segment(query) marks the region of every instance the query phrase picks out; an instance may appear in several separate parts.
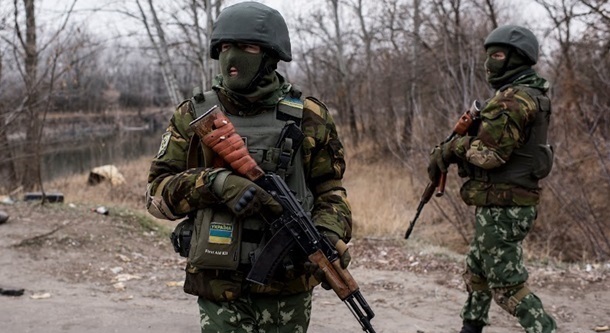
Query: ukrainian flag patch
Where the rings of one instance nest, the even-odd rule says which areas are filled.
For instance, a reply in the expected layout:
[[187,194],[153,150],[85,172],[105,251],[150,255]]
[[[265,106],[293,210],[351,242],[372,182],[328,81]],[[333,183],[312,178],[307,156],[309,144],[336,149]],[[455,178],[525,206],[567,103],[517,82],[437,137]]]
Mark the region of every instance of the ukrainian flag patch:
[[291,107],[299,109],[303,109],[303,103],[300,99],[296,98],[288,97],[286,97],[283,99],[278,103],[283,104],[284,104]]
[[212,222],[210,226],[209,235],[209,243],[214,244],[231,244],[233,229],[233,225],[224,223]]

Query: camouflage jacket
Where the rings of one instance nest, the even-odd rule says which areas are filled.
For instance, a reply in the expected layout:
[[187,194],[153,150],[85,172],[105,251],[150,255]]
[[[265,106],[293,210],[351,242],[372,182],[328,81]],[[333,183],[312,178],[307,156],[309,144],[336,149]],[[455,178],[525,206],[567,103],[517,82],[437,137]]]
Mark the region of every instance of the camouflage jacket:
[[533,71],[519,78],[510,85],[500,88],[493,97],[488,100],[485,106],[481,111],[481,121],[476,136],[464,136],[457,139],[450,145],[456,156],[462,160],[462,174],[470,175],[471,179],[464,183],[460,191],[463,200],[469,205],[482,206],[529,206],[538,204],[540,193],[539,189],[528,189],[514,184],[485,182],[472,177],[472,170],[478,168],[491,171],[502,166],[508,161],[515,150],[523,146],[527,139],[527,133],[529,126],[533,122],[538,109],[535,101],[522,87],[536,88],[545,94],[549,88],[548,82]]
[[[161,147],[152,162],[148,177],[147,194],[147,207],[150,213],[159,218],[173,220],[183,217],[192,212],[218,203],[218,198],[210,191],[209,178],[217,171],[212,168],[187,168],[187,156],[190,140],[193,134],[188,124],[193,120],[194,110],[191,102],[185,101],[177,107],[163,136]],[[313,98],[305,98],[304,103],[302,130],[306,137],[302,145],[303,164],[307,185],[314,196],[313,219],[316,225],[330,230],[338,234],[346,242],[350,240],[352,227],[351,211],[342,182],[345,169],[344,148],[338,136],[334,121],[325,105]],[[229,109],[240,109],[234,105],[226,105],[232,101],[226,98],[221,101]],[[221,90],[216,85],[215,90]],[[286,87],[286,82],[281,87]]]

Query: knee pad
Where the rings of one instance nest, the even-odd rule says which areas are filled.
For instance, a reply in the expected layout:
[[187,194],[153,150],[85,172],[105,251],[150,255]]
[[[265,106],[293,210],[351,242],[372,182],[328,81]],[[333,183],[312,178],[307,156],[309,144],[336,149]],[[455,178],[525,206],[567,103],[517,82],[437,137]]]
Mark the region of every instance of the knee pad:
[[530,289],[524,283],[518,285],[505,288],[493,288],[492,293],[494,300],[500,307],[509,313],[514,316],[516,311],[517,306],[521,303],[522,299],[531,293]]
[[476,291],[480,291],[489,290],[489,287],[485,278],[475,274],[467,268],[463,274],[462,274],[468,293],[471,293]]

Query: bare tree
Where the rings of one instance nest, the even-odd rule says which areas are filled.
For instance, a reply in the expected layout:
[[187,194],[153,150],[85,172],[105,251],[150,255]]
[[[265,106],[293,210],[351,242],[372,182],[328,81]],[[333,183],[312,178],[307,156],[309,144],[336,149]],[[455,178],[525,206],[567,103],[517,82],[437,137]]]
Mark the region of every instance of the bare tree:
[[9,142],[8,131],[7,131],[9,122],[7,118],[8,114],[4,103],[5,97],[3,93],[5,90],[2,83],[3,65],[3,53],[0,52],[0,152],[3,152],[4,157],[0,162],[0,179],[2,184],[7,188],[14,188],[16,185],[17,177],[13,163],[13,154]]
[[[15,106],[8,112],[3,113],[3,129],[6,139],[6,132],[18,122],[18,128],[23,130],[24,135],[23,144],[18,154],[13,156],[13,162],[21,166],[18,182],[24,190],[42,189],[41,162],[42,147],[41,143],[47,114],[51,107],[50,97],[53,93],[57,76],[60,72],[57,67],[59,55],[63,52],[61,34],[65,30],[74,6],[75,1],[67,8],[60,21],[57,29],[48,36],[48,40],[39,44],[38,27],[34,0],[13,1],[13,29],[1,35],[2,40],[8,44],[8,48],[13,56],[15,66],[23,83],[23,93]],[[45,61],[42,67],[40,62],[41,58]]]
[[[365,6],[362,0],[354,0],[353,3],[348,2],[346,6],[351,7],[358,23],[357,36],[362,46],[360,51],[363,55],[359,61],[361,64],[359,70],[355,73],[354,86],[356,92],[353,97],[356,102],[357,106],[354,106],[355,113],[354,118],[359,124],[370,123],[370,118],[376,117],[368,110],[375,110],[375,86],[378,81],[373,69],[374,52],[373,45],[378,37],[377,34],[380,29],[379,24],[375,18],[375,12],[380,4],[373,2],[367,2]],[[360,135],[369,135],[373,137],[377,137],[377,127],[373,126],[369,127],[365,126],[361,126]]]
[[560,251],[567,257],[574,257],[586,252],[598,259],[608,258],[610,254],[609,214],[603,208],[609,199],[610,179],[610,160],[608,140],[610,122],[606,111],[610,104],[606,91],[610,88],[608,45],[610,22],[607,15],[609,8],[606,1],[579,0],[554,1],[536,0],[546,11],[553,25],[549,30],[556,39],[558,47],[553,60],[549,64],[555,76],[555,97],[553,126],[558,129],[553,131],[551,141],[555,143],[556,161],[555,169],[548,183],[552,195],[548,199],[548,204],[557,209],[551,218],[565,226],[560,229],[553,229],[551,225],[545,230],[557,240],[564,245],[551,251]]
[[205,90],[211,89],[212,80],[219,71],[217,64],[211,60],[209,48],[213,23],[218,15],[223,1],[219,0],[214,1],[210,0],[186,0],[186,6],[190,22],[179,17],[180,12],[175,12],[171,15],[176,25],[180,28],[183,50],[182,54],[185,59],[191,63],[197,68],[200,78],[200,86]]
[[152,23],[157,34],[153,35],[150,23],[145,11],[142,6],[140,0],[135,0],[138,7],[141,21],[144,26],[150,41],[159,59],[159,64],[164,81],[166,85],[169,96],[173,105],[177,105],[183,98],[182,94],[179,89],[176,78],[174,69],[172,65],[172,60],[169,54],[169,48],[165,36],[165,31],[158,17],[157,12],[152,0],[147,0],[149,11],[152,17]]
[[[346,48],[348,44],[347,39],[351,38],[344,30],[341,3],[337,0],[325,0],[326,8],[321,8],[307,18],[299,16],[297,30],[300,35],[306,35],[306,39],[314,39],[313,49],[303,54],[304,60],[311,62],[309,69],[313,75],[319,78],[323,76],[327,79],[332,81],[333,85],[326,87],[325,92],[322,92],[322,96],[326,96],[325,101],[338,110],[340,121],[347,124],[352,135],[357,138],[359,134],[356,117],[356,112],[354,102],[354,78],[349,65],[353,54],[348,54]],[[322,9],[329,10],[328,17]]]
[[39,163],[26,163],[22,183],[26,190],[30,190],[40,183],[41,174],[39,157],[40,153],[38,144],[42,131],[42,119],[37,115],[38,83],[38,52],[36,40],[37,36],[36,31],[36,20],[34,6],[34,0],[23,0],[26,20],[25,39],[19,25],[19,21],[17,17],[18,0],[15,0],[15,30],[24,53],[25,72],[23,78],[27,95],[24,102],[24,109],[27,116],[30,120],[27,124],[26,131],[26,142],[32,143],[25,146],[26,156]]

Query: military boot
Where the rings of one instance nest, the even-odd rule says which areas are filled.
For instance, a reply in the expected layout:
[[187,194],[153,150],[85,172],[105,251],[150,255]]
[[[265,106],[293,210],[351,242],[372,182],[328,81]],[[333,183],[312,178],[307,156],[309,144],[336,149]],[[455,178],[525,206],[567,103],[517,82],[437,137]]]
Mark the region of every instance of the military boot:
[[482,333],[483,326],[477,326],[470,322],[463,321],[463,326],[460,332],[461,333]]

